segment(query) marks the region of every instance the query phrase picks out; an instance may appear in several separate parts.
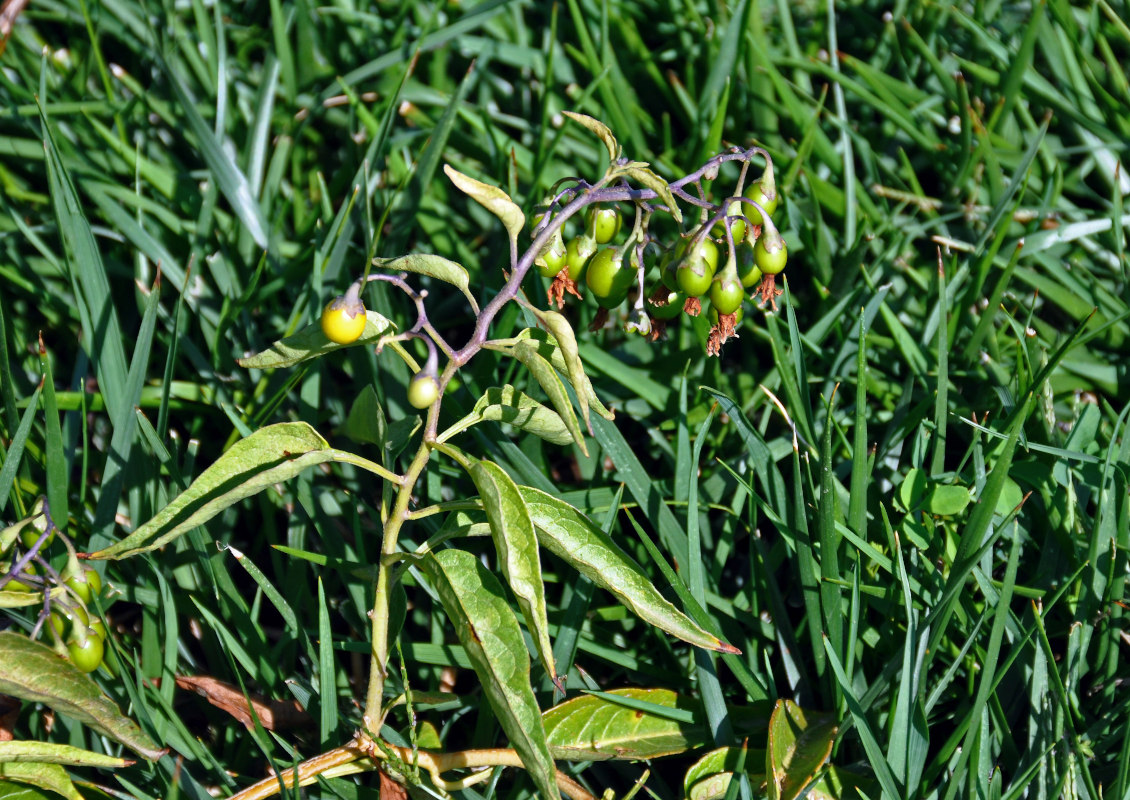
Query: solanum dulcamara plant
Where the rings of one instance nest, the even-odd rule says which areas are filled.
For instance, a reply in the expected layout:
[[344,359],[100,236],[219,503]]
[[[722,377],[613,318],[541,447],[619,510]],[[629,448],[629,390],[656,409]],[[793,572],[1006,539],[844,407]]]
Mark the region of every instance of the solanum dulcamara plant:
[[[406,361],[413,375],[407,387],[408,402],[425,414],[417,446],[402,472],[333,446],[304,421],[267,425],[237,442],[156,516],[107,548],[82,556],[92,559],[125,559],[163,547],[235,503],[322,463],[347,463],[373,474],[381,509],[379,563],[375,565],[367,684],[360,723],[351,740],[241,791],[239,798],[261,798],[335,774],[379,769],[387,779],[439,796],[490,777],[489,767],[508,766],[525,770],[541,797],[590,798],[590,790],[558,768],[560,760],[656,757],[680,750],[669,742],[660,750],[621,731],[611,745],[583,726],[599,712],[606,732],[617,732],[617,713],[637,727],[643,709],[678,704],[674,694],[630,688],[599,697],[580,694],[542,712],[531,675],[543,672],[562,695],[568,691],[556,667],[539,552],[552,553],[647,623],[697,648],[737,655],[700,612],[695,620],[668,601],[640,566],[599,526],[567,502],[515,481],[500,465],[464,449],[463,433],[486,420],[499,420],[557,445],[574,444],[584,453],[594,414],[613,419],[586,376],[573,327],[563,311],[567,297],[592,297],[599,307],[591,327],[602,328],[614,314],[631,331],[657,340],[680,315],[710,315],[709,356],[735,337],[748,293],[773,306],[780,291],[774,282],[786,265],[787,247],[772,218],[779,201],[771,157],[760,147],[730,149],[670,183],[644,163],[625,158],[611,131],[595,118],[569,113],[606,145],[610,165],[596,183],[573,178],[555,185],[531,222],[504,191],[446,167],[453,185],[498,217],[509,239],[509,257],[488,300],[473,297],[466,268],[437,254],[374,259],[341,296],[329,301],[318,320],[260,353],[240,359],[242,367],[261,370],[287,368],[345,347],[375,347],[378,354]],[[510,747],[450,752],[397,744],[384,734],[391,713],[413,709],[413,690],[394,658],[409,595],[422,579],[441,602]],[[84,607],[100,589],[66,540],[70,556],[64,573],[45,572],[44,552],[55,532],[49,509],[42,502],[33,516],[2,532],[7,584],[28,588],[28,602],[44,604],[36,636],[45,628],[56,650],[85,672],[98,668],[105,631],[90,623]],[[545,396],[540,401],[508,384],[487,389],[466,416],[440,431],[440,410],[458,372],[485,349],[517,361]],[[466,342],[453,343],[428,315],[429,295],[414,285],[420,275],[462,294],[476,319]],[[425,507],[414,507],[418,485],[441,458],[467,473],[477,495]],[[416,315],[401,325],[364,306],[363,296],[375,283],[405,294]],[[509,303],[520,303],[538,323],[507,338],[492,338],[492,323]],[[408,550],[402,534],[421,519],[440,514],[447,519],[429,539]],[[493,542],[494,571],[459,542],[486,534]],[[731,162],[740,168],[731,193],[714,202],[721,167]],[[538,280],[548,280],[546,309],[531,301],[524,289]],[[412,355],[412,341],[422,342],[423,364]],[[675,225],[652,226],[660,214]],[[652,230],[675,230],[667,240]]]

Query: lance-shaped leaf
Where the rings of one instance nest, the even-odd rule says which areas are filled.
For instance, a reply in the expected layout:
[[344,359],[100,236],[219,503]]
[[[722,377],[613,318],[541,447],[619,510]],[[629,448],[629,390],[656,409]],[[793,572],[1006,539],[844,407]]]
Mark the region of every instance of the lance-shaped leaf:
[[446,548],[419,562],[436,590],[478,677],[495,714],[542,796],[546,798],[558,798],[553,760],[548,748],[538,706],[530,682],[530,667],[528,655],[516,617],[504,597],[501,585],[472,553]]
[[617,141],[609,128],[598,120],[590,116],[580,113],[569,111],[563,111],[564,115],[585,127],[602,141],[607,149],[610,161],[614,162],[619,158],[620,148]]
[[[61,796],[67,800],[83,800],[66,771],[58,764],[36,763],[0,763],[0,796],[14,800],[28,800],[42,796],[38,793],[32,794],[28,790],[32,788],[51,793],[51,797]],[[11,791],[6,790],[9,781],[19,786]]]
[[34,703],[41,703],[123,744],[148,759],[155,760],[166,752],[149,739],[134,722],[120,713],[116,705],[102,693],[91,678],[45,645],[13,632],[0,632],[0,692]]
[[[604,406],[596,394],[580,360],[575,338],[567,321],[558,312],[540,312],[547,315],[542,321],[547,324],[549,331],[534,328],[522,330],[515,338],[519,340],[525,339],[539,342],[538,352],[545,358],[559,371],[569,376],[584,411],[586,404],[609,422],[615,418],[614,412]],[[551,314],[560,319],[565,327],[561,327]],[[585,418],[588,425],[588,416],[586,412]],[[562,337],[558,338],[559,329]],[[575,364],[571,363],[575,358]]]
[[209,467],[182,493],[153,518],[120,541],[91,555],[95,559],[121,558],[154,549],[206,522],[229,506],[270,486],[295,476],[308,467],[334,459],[336,451],[306,422],[276,424],[260,429],[235,444]]
[[571,402],[559,375],[549,361],[540,354],[538,343],[532,340],[519,340],[508,346],[486,346],[507,353],[525,365],[546,394],[556,411],[567,427],[574,441],[587,457],[587,448]]
[[486,184],[457,171],[449,165],[445,165],[444,170],[451,181],[461,190],[500,219],[512,240],[516,241],[525,224],[525,217],[519,206],[502,190],[497,187]]
[[837,729],[832,715],[806,712],[789,699],[778,700],[769,724],[768,745],[766,755],[767,793],[770,800],[795,800],[816,777],[830,755]]
[[471,412],[437,437],[437,441],[444,442],[482,420],[491,420],[505,422],[557,445],[564,445],[573,441],[573,437],[565,423],[557,413],[507,384],[501,387],[490,387],[477,402]]
[[610,592],[641,619],[695,646],[726,653],[739,653],[737,649],[701,628],[664,598],[640,566],[595,524],[571,505],[531,487],[521,486],[519,490],[526,503],[542,545],[570,564],[594,583]]
[[76,766],[85,766],[105,768],[118,768],[133,765],[135,761],[110,755],[97,753],[69,745],[32,741],[14,741],[0,741],[0,763],[13,762],[62,764]]
[[322,331],[320,323],[311,324],[292,335],[276,342],[265,350],[253,355],[237,359],[237,363],[242,367],[263,369],[285,367],[318,357],[342,348],[375,343],[392,325],[390,321],[377,312],[369,310],[366,314],[366,325],[360,337],[350,344],[340,344],[330,341]]
[[471,464],[469,472],[482,501],[502,570],[507,582],[517,599],[535,643],[536,648],[550,678],[557,683],[544,594],[544,586],[538,553],[538,543],[532,520],[516,484],[497,464],[485,460]]
[[690,800],[714,800],[725,797],[735,772],[740,769],[746,774],[753,789],[757,792],[766,780],[762,770],[765,763],[765,750],[751,750],[739,747],[724,747],[709,752],[693,764],[686,772],[684,778],[684,796]]
[[[570,699],[544,712],[543,717],[548,744],[555,758],[577,761],[620,759],[629,760],[656,758],[679,753],[705,745],[711,741],[707,722],[698,701],[666,689],[624,688],[595,695],[584,695]],[[627,703],[616,702],[614,698],[623,698]]]
[[588,431],[592,435],[589,408],[592,390],[579,355],[575,334],[571,325],[563,315],[555,311],[534,309],[535,314],[551,335],[557,345],[558,351],[564,363],[565,369],[578,400],[583,420]]
[[469,276],[467,271],[462,265],[437,255],[425,254],[410,254],[392,258],[374,258],[372,264],[380,268],[398,272],[409,272],[428,276],[448,283],[458,288],[468,301],[476,314],[478,310],[477,302],[469,290]]

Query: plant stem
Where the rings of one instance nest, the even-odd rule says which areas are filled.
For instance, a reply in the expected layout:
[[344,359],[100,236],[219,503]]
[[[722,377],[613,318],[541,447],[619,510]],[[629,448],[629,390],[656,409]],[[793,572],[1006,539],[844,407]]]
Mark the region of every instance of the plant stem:
[[378,736],[383,717],[382,703],[389,648],[388,634],[391,565],[384,564],[385,557],[395,554],[400,530],[408,515],[408,509],[413,490],[417,481],[427,465],[432,449],[432,442],[425,436],[413,460],[405,473],[392,510],[385,525],[381,550],[381,559],[375,584],[375,596],[371,616],[371,658],[369,682],[364,717],[365,724],[370,727],[371,735]]

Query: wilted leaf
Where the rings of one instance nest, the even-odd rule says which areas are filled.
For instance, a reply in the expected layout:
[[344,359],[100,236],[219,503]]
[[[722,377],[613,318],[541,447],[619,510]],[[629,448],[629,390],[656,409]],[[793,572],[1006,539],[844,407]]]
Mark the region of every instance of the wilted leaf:
[[596,525],[572,506],[534,488],[523,486],[519,488],[538,533],[541,544],[571,565],[595,584],[609,591],[641,619],[693,645],[721,652],[737,653],[737,649],[704,630],[666,600],[637,563],[621,549]]
[[478,676],[483,689],[499,722],[543,797],[556,797],[555,770],[547,744],[539,710],[530,682],[529,658],[516,617],[504,597],[501,585],[473,554],[455,549],[444,549],[422,559],[419,563],[430,579]]
[[237,359],[237,363],[242,367],[265,369],[291,366],[342,348],[376,343],[379,338],[392,326],[391,322],[377,312],[369,310],[366,314],[366,326],[361,336],[355,341],[349,344],[340,344],[330,341],[322,331],[320,323],[311,324],[292,335],[276,342],[267,349],[256,354]]
[[525,217],[519,206],[501,189],[479,181],[457,171],[449,165],[445,165],[444,170],[447,175],[458,188],[500,219],[512,240],[516,241],[525,224]]
[[504,422],[535,435],[554,444],[565,445],[573,441],[573,437],[565,423],[556,412],[507,384],[501,387],[490,387],[477,402],[471,412],[437,437],[437,441],[444,442],[480,421],[489,420]]
[[767,787],[770,800],[795,800],[815,778],[829,757],[837,729],[832,715],[806,712],[790,700],[778,700],[770,721],[766,759]]
[[556,684],[557,678],[550,639],[537,539],[529,513],[514,481],[495,463],[486,460],[471,464],[470,474],[482,501],[503,574],[517,599],[548,675]]
[[55,653],[50,647],[13,632],[0,632],[0,692],[34,703],[41,703],[129,747],[148,759],[155,760],[166,752],[151,741],[132,720],[122,715],[114,703],[103,695],[89,675],[81,672],[68,661]]
[[89,556],[94,559],[121,558],[154,549],[206,522],[229,506],[270,486],[293,477],[312,465],[334,460],[334,450],[308,423],[296,422],[268,426],[237,442],[208,468],[183,492],[153,518],[120,541]]
[[619,157],[620,148],[617,141],[609,128],[603,123],[588,115],[570,111],[563,111],[564,115],[582,125],[601,139],[607,149],[610,161],[616,161]]
[[[570,699],[546,711],[543,716],[548,744],[555,758],[578,761],[621,759],[632,760],[662,757],[702,746],[710,741],[709,730],[699,702],[666,689],[624,688],[601,693],[643,702],[659,708],[651,712],[622,704],[603,696],[584,695]],[[664,710],[681,712],[677,714],[663,714]]]

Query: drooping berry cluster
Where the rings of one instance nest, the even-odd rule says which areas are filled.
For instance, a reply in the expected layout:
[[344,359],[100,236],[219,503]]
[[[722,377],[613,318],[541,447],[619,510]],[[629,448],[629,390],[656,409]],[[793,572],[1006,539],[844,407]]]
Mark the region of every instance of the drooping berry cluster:
[[[715,204],[684,192],[683,187],[692,183],[700,186],[704,176],[717,176],[717,164],[709,165],[698,174],[668,185],[672,198],[700,208],[698,224],[666,242],[651,232],[649,222],[655,210],[673,211],[635,193],[626,177],[618,185],[629,195],[628,202],[596,199],[616,187],[589,187],[581,181],[550,198],[543,213],[535,219],[534,236],[553,223],[552,214],[589,191],[594,201],[586,209],[583,229],[567,241],[560,224],[534,261],[538,272],[551,282],[546,294],[549,304],[564,307],[566,293],[582,299],[585,287],[599,307],[591,328],[604,327],[609,314],[632,296],[633,287],[644,292],[634,306],[648,315],[646,325],[630,322],[629,327],[658,339],[668,324],[684,313],[694,317],[704,312],[703,299],[707,300],[712,325],[707,344],[708,354],[717,355],[723,342],[732,337],[743,315],[742,307],[748,292],[775,310],[777,295],[776,279],[787,263],[787,245],[771,219],[780,202],[770,158],[760,147],[747,151],[733,151],[718,159],[741,159],[742,169],[734,194]],[[745,186],[746,175],[753,155],[765,156],[766,166],[763,176]],[[615,241],[621,227],[621,209],[630,203],[636,212],[634,222],[623,241]]]

